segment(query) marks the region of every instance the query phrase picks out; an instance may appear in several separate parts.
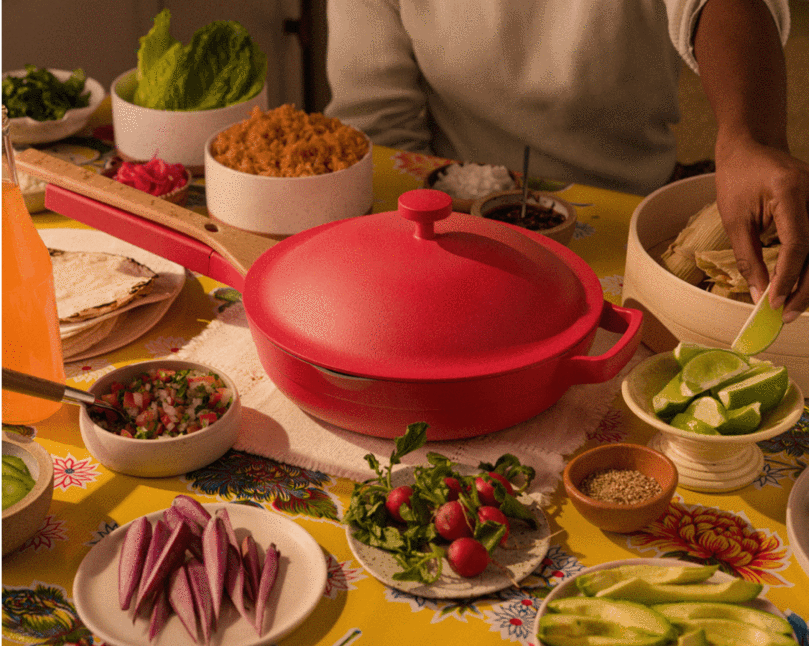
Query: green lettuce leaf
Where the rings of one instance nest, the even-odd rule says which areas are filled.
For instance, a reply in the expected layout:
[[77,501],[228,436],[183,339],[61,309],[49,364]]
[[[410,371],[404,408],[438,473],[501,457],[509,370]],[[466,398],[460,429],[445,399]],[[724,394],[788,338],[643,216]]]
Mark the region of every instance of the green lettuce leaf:
[[153,28],[140,41],[141,45],[138,55],[138,83],[133,102],[144,107],[167,110],[205,110],[223,107],[244,101],[256,95],[264,85],[268,60],[252,40],[244,27],[235,21],[215,21],[197,31],[188,45],[183,45],[171,37],[169,32],[170,14],[165,8],[155,19]]

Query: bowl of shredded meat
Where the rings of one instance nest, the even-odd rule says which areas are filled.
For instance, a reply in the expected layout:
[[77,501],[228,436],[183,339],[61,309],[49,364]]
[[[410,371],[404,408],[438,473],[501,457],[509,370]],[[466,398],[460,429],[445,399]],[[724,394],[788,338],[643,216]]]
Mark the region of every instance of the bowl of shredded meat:
[[307,113],[288,104],[266,111],[254,108],[247,119],[231,125],[209,138],[205,147],[205,175],[207,206],[211,216],[232,226],[256,233],[275,236],[287,236],[321,224],[370,213],[373,201],[372,178],[372,144],[365,134],[332,118],[316,113]]

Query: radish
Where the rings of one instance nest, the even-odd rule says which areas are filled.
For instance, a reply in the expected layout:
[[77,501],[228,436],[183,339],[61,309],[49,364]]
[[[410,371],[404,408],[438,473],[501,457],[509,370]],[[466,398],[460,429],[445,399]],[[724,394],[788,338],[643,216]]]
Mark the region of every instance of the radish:
[[167,587],[163,587],[159,591],[155,600],[152,610],[149,627],[149,640],[152,641],[159,633],[165,625],[172,612],[171,606],[168,597]]
[[164,585],[172,571],[176,569],[183,561],[185,557],[185,552],[190,542],[192,534],[186,523],[182,522],[173,529],[155,562],[152,569],[147,575],[144,582],[139,588],[135,606],[135,614],[139,613],[144,604],[149,601],[160,587]]
[[269,596],[277,577],[280,555],[274,544],[271,544],[266,552],[255,602],[255,612],[254,627],[260,637],[263,631],[264,616],[266,608],[268,604]]
[[204,639],[206,644],[210,641],[210,637],[215,624],[214,606],[205,566],[201,561],[192,557],[185,565],[189,582],[193,595],[196,614],[201,626]]
[[509,535],[510,529],[510,525],[508,519],[499,508],[485,505],[479,508],[477,512],[478,519],[483,523],[490,521],[504,525],[506,529],[504,535],[500,541],[499,545],[504,545]]
[[393,518],[399,522],[405,522],[400,511],[402,505],[410,506],[410,502],[413,491],[410,486],[404,485],[393,489],[387,494],[385,505],[388,511]]
[[461,485],[457,478],[450,476],[444,477],[444,484],[448,487],[449,491],[448,500],[451,501],[458,499],[462,490]]
[[224,521],[217,515],[210,518],[204,530],[202,540],[203,563],[209,587],[214,617],[218,622],[226,575],[229,542]]
[[450,541],[463,537],[471,537],[473,534],[464,506],[459,501],[455,500],[446,503],[441,506],[436,513],[434,521],[436,529],[443,538]]
[[119,584],[119,605],[122,610],[128,610],[131,600],[140,581],[152,536],[152,525],[146,517],[140,517],[131,523],[125,535],[119,558],[118,580]]
[[177,615],[194,642],[198,642],[199,635],[193,594],[185,565],[181,565],[172,572],[169,578],[168,585],[168,593],[169,603],[171,607]]
[[450,565],[455,572],[461,576],[467,578],[476,576],[484,571],[491,560],[489,553],[483,545],[475,539],[470,537],[463,537],[457,539],[451,543],[447,551],[447,558]]
[[258,591],[261,572],[261,563],[256,542],[251,534],[246,534],[242,541],[241,550],[242,563],[244,564],[245,574],[245,595],[251,601],[255,601],[255,596]]
[[[476,477],[475,484],[480,500],[482,504],[499,508],[501,503],[495,497],[495,487],[493,483],[484,476]],[[508,494],[513,495],[514,491],[512,485],[505,477],[498,473],[493,471],[486,474],[490,478],[500,482],[504,487]]]

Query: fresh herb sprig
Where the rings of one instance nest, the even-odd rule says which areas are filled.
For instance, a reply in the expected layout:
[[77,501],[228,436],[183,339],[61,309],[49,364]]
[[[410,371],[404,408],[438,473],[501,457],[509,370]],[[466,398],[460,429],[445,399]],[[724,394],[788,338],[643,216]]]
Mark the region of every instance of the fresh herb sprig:
[[69,109],[89,106],[90,91],[85,91],[86,73],[81,69],[76,69],[66,81],[62,82],[49,70],[26,64],[26,75],[21,77],[8,76],[2,80],[2,102],[7,107],[9,118],[29,117],[37,121],[61,120]]

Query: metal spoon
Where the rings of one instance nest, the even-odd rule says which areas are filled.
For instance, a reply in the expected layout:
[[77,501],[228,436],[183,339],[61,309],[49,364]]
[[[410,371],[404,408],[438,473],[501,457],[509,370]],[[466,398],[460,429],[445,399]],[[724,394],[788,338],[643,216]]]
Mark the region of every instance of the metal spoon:
[[522,178],[523,186],[520,220],[524,220],[526,215],[527,207],[528,183],[528,176],[530,152],[530,148],[527,144],[524,149],[523,166],[523,174]]
[[130,421],[130,417],[125,411],[97,398],[89,392],[69,387],[64,384],[52,381],[6,368],[2,368],[2,389],[44,399],[81,405],[91,406],[115,412],[126,422]]

